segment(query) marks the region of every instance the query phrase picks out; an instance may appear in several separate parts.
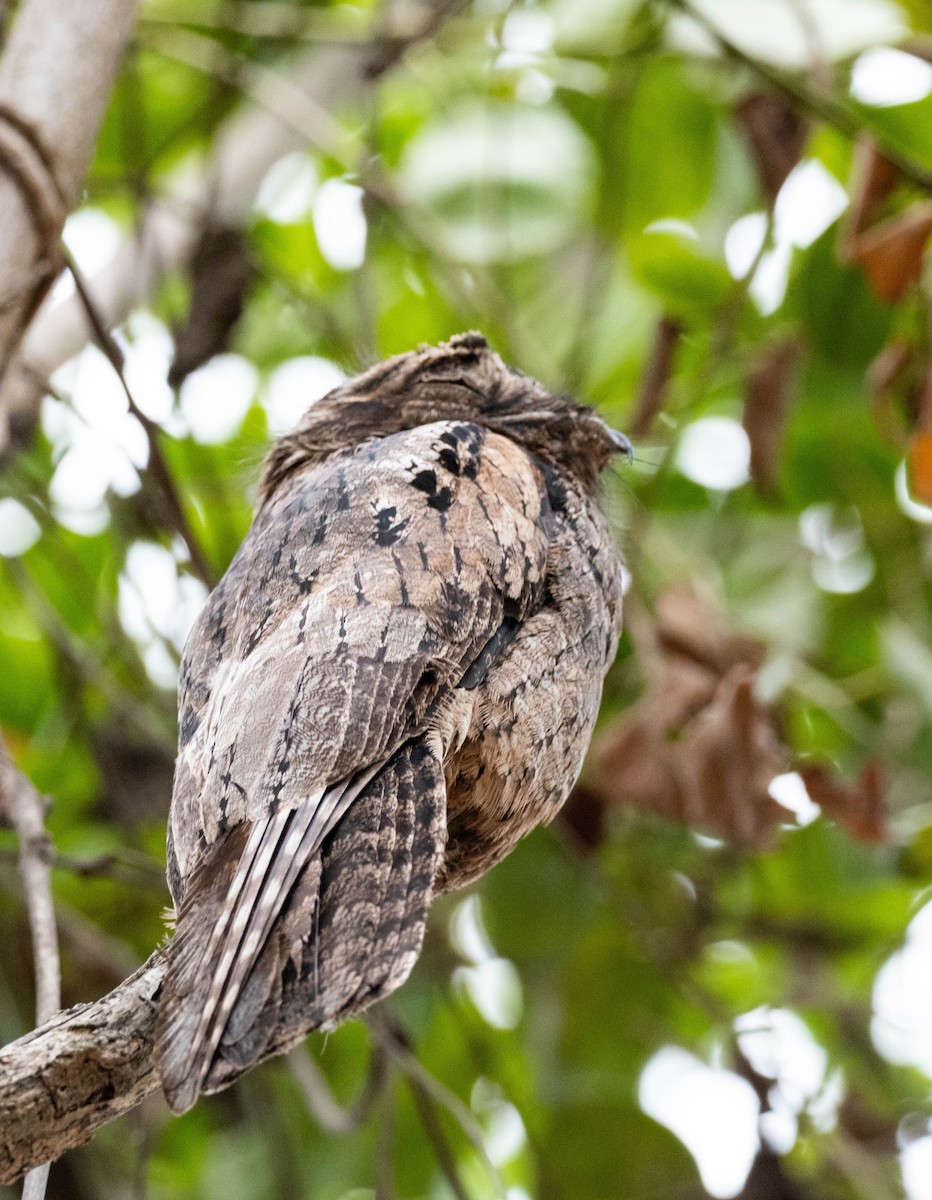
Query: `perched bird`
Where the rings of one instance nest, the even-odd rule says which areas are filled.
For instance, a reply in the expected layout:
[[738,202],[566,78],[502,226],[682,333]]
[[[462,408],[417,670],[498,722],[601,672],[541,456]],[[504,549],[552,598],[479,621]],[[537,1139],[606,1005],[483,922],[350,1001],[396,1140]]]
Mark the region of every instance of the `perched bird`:
[[155,1059],[167,1100],[179,1113],[270,1055],[284,1052],[314,1028],[331,1028],[402,984],[419,954],[431,897],[470,882],[505,856],[523,835],[555,815],[575,781],[596,717],[605,673],[616,653],[621,613],[620,560],[597,503],[599,473],[629,443],[591,411],[507,367],[479,333],[383,361],[318,402],[268,455],[251,530],[190,633],[179,686],[179,748],[168,834],[168,879],[177,915],[158,1012]]

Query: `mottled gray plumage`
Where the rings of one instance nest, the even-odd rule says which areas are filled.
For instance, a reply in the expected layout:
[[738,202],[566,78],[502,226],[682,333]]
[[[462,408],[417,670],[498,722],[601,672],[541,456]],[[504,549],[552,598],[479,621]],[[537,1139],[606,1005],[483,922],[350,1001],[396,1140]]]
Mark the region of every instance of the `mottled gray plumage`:
[[181,667],[179,751],[168,836],[168,873],[177,916],[157,1024],[156,1061],[169,1103],[180,1112],[267,1056],[284,1051],[315,1027],[331,1027],[403,983],[419,952],[432,895],[463,885],[496,863],[532,828],[553,818],[576,778],[597,713],[603,677],[616,652],[621,602],[619,559],[596,503],[598,474],[624,443],[592,413],[505,366],[476,333],[384,362],[320,400],[269,455],[251,531],[191,632]]

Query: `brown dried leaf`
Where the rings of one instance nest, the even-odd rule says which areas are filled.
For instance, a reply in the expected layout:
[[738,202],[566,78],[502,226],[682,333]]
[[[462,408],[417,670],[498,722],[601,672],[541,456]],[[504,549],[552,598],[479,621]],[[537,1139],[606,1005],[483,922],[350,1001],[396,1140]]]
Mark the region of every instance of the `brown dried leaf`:
[[233,330],[242,312],[246,293],[254,275],[246,240],[241,231],[226,226],[208,225],[203,229],[191,263],[192,291],[189,311],[185,320],[175,331],[175,353],[168,377],[169,386],[178,387],[190,373],[227,348]]
[[772,779],[784,768],[785,756],[770,713],[757,704],[753,694],[753,675],[745,665],[738,665],[721,681],[711,704],[688,725],[676,747],[676,770],[684,802],[683,819],[692,825],[708,828],[742,845],[759,845],[766,841],[770,832],[785,814],[767,792]]
[[737,663],[745,663],[755,667],[763,661],[764,651],[763,643],[729,630],[718,613],[705,602],[688,583],[669,587],[658,599],[656,616],[658,641],[668,652],[688,658],[720,675]]
[[700,712],[712,699],[718,682],[716,674],[711,670],[683,657],[678,656],[665,659],[658,676],[646,699],[653,720],[665,729],[677,729],[682,727],[688,719]]
[[608,806],[629,805],[675,819],[681,819],[681,803],[673,758],[673,746],[663,725],[639,708],[632,715],[606,730],[596,749],[596,769],[595,786]]
[[802,344],[797,338],[789,338],[765,348],[748,374],[745,385],[743,423],[751,445],[751,474],[760,492],[772,492],[775,487],[777,466],[782,446],[785,423],[797,366],[802,352]]
[[[922,378],[915,383],[910,398],[913,402],[912,406],[916,432],[932,432],[932,360],[927,359],[923,365]],[[932,312],[929,319],[932,321]]]
[[[739,663],[721,680],[683,660],[675,660],[632,713],[604,732],[595,749],[596,769],[590,789],[609,807],[631,806],[671,820],[701,828],[739,844],[760,845],[787,814],[767,794],[771,779],[783,768],[785,757],[771,714],[753,699],[753,671]],[[667,688],[679,686],[679,703],[667,699]]]
[[852,175],[853,179],[853,197],[843,228],[842,243],[840,249],[843,259],[849,261],[853,258],[858,238],[878,216],[897,186],[900,178],[898,168],[880,153],[875,142],[870,137],[862,136],[856,146]]
[[751,149],[764,191],[770,200],[774,200],[787,177],[800,160],[808,135],[808,126],[780,95],[770,92],[757,92],[749,95],[736,107],[735,114]]
[[852,247],[852,257],[864,267],[872,290],[882,300],[893,303],[903,298],[921,277],[925,249],[932,233],[932,201],[924,201],[910,206],[904,211],[865,232],[859,233]]
[[918,501],[927,505],[932,505],[932,432],[920,431],[910,438],[907,455],[907,475],[910,493]]
[[[670,587],[657,601],[656,644],[646,690],[640,701],[601,734],[594,747],[586,785],[567,817],[586,846],[596,846],[603,836],[605,812],[614,807],[631,807],[704,830],[742,846],[766,846],[775,828],[787,822],[788,812],[769,795],[773,778],[789,768],[790,754],[782,739],[774,711],[754,698],[754,680],[765,649],[761,643],[728,630],[719,614],[687,584]],[[828,768],[810,763],[798,768],[812,799],[858,840],[876,842],[887,839],[886,794],[880,763],[869,761],[856,784],[845,784]]]
[[848,783],[839,778],[832,767],[820,764],[802,764],[797,768],[811,799],[858,841],[875,844],[887,841],[889,836],[885,778],[882,765],[875,759],[865,763],[857,782]]
[[649,433],[656,417],[663,408],[672,374],[676,350],[683,331],[681,323],[672,317],[664,316],[657,322],[651,354],[638,393],[634,415],[630,423],[630,432],[633,437],[644,437]]
[[884,400],[903,378],[910,364],[911,356],[911,348],[908,343],[900,339],[893,339],[885,344],[872,361],[866,374],[873,400],[878,401]]

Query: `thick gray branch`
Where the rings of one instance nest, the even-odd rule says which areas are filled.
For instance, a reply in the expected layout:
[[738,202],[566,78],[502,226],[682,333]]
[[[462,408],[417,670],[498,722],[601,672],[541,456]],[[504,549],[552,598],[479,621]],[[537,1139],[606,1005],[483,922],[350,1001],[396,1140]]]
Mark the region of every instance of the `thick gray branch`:
[[[18,836],[20,869],[26,901],[33,948],[37,1022],[48,1021],[61,1008],[61,977],[56,920],[52,897],[50,863],[52,848],[44,823],[43,800],[28,778],[15,768],[2,737],[0,737],[0,813],[8,817]],[[31,1171],[24,1187],[23,1200],[44,1200],[49,1164],[45,1163]]]
[[158,994],[164,969],[164,960],[158,951],[138,971],[101,1000],[74,1007],[0,1051],[0,1184],[12,1184],[34,1166],[56,1159],[67,1150],[88,1141],[99,1127],[133,1108],[159,1086],[150,1060]]
[[[88,281],[96,309],[107,328],[121,324],[135,308],[151,299],[164,277],[188,263],[199,233],[207,220],[238,226],[251,211],[260,183],[271,166],[286,153],[302,146],[317,148],[353,169],[363,149],[348,138],[332,114],[361,94],[413,44],[432,35],[440,24],[463,5],[463,0],[440,0],[422,5],[421,19],[407,30],[385,32],[371,41],[354,46],[317,48],[278,73],[242,63],[234,80],[254,103],[231,116],[217,133],[212,153],[200,177],[151,202],[135,234],[124,243],[110,264]],[[54,371],[83,348],[92,335],[85,308],[78,296],[56,303],[44,302],[23,338],[18,356],[0,380],[0,460],[15,441],[25,443],[31,434],[48,381]],[[195,39],[178,30],[156,43],[166,54],[205,68],[217,62],[216,45],[206,60]]]
[[56,923],[51,891],[51,844],[44,825],[43,800],[27,778],[15,768],[3,741],[0,736],[0,814],[6,817],[18,835],[20,869],[26,901],[33,949],[36,986],[36,1015],[39,1022],[47,1020],[60,1008],[60,969]]
[[[189,259],[199,232],[208,218],[221,223],[239,225],[251,209],[265,172],[284,154],[303,145],[322,146],[332,154],[339,129],[328,112],[363,91],[374,68],[374,46],[317,49],[294,64],[290,74],[277,80],[271,73],[254,75],[251,93],[256,105],[232,116],[217,134],[212,156],[199,179],[150,204],[140,228],[125,242],[109,265],[87,282],[97,310],[108,328],[122,323],[136,307],[150,300],[167,274],[182,267]],[[23,340],[19,356],[0,385],[0,458],[8,450],[11,436],[24,442],[34,427],[46,382],[53,372],[86,345],[91,332],[81,299],[73,297],[58,303],[47,302],[37,314]]]
[[88,0],[78,5],[71,0],[28,0],[20,6],[0,64],[0,374],[4,371],[28,321],[58,269],[58,242],[67,212],[77,199],[136,11],[136,0]]

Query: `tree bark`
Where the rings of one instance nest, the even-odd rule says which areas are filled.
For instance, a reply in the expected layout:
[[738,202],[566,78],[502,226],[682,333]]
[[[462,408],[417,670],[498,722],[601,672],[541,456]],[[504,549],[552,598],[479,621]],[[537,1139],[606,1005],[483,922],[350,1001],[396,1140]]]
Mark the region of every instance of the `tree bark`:
[[[296,61],[287,73],[261,72],[250,91],[256,103],[232,115],[218,132],[210,159],[197,182],[150,204],[139,230],[125,241],[109,264],[87,282],[98,312],[109,329],[125,320],[134,308],[149,301],[166,275],[189,262],[199,232],[208,221],[239,227],[252,208],[260,183],[271,166],[287,152],[303,147],[320,148],[338,158],[346,157],[335,151],[333,111],[360,94],[397,61],[408,46],[430,33],[437,15],[457,5],[449,3],[406,40],[370,42],[355,46],[316,49]],[[5,378],[0,367],[0,460],[31,436],[50,375],[85,346],[92,334],[81,299],[75,296],[58,303],[46,302],[37,313]]]
[[0,1184],[13,1184],[32,1167],[58,1158],[67,1150],[88,1141],[100,1126],[128,1111],[158,1088],[158,1080],[150,1059],[158,996],[164,970],[163,956],[158,951],[129,978],[101,1000],[67,1009],[39,1028],[0,1050]]
[[66,216],[77,199],[136,12],[136,0],[88,0],[78,5],[71,0],[26,0],[19,9],[0,63],[0,379],[6,370],[29,321],[61,267],[59,240]]

